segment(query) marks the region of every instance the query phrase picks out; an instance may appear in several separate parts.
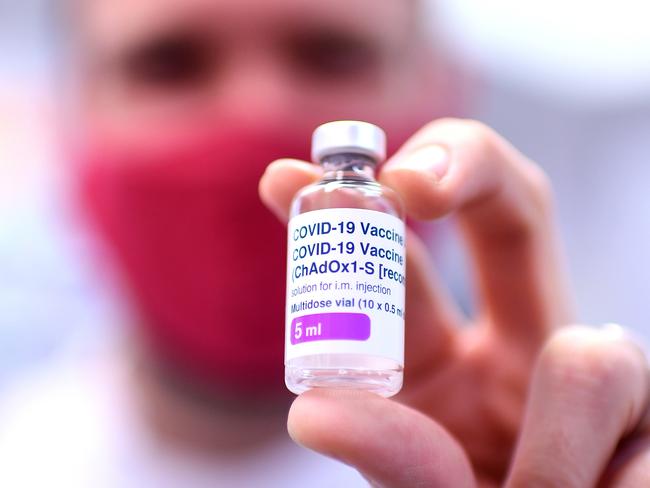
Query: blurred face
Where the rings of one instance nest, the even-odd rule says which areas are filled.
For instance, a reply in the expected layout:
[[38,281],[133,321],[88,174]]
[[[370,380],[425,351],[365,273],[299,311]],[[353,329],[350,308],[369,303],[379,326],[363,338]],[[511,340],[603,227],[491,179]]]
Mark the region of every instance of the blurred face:
[[325,2],[302,0],[93,0],[79,3],[78,11],[84,71],[83,107],[94,121],[127,137],[140,137],[166,130],[179,130],[204,118],[223,122],[312,128],[323,121],[339,118],[398,121],[414,112],[435,112],[436,103],[431,94],[444,98],[432,54],[420,39],[414,0],[329,0]]
[[285,230],[257,199],[257,184],[267,164],[280,157],[308,157],[309,133],[320,123],[334,119],[363,119],[385,127],[393,147],[428,120],[445,112],[451,98],[442,82],[446,73],[438,68],[416,29],[416,0],[87,0],[76,3],[82,74],[80,88],[82,141],[78,176],[85,207],[115,255],[140,317],[137,322],[155,357],[169,367],[223,388],[257,390],[265,385],[281,388],[284,302]]

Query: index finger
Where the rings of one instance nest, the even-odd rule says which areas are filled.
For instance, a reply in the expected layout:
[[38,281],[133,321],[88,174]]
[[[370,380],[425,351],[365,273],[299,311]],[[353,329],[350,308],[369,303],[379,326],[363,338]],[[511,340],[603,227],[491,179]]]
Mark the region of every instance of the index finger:
[[476,265],[478,285],[487,322],[496,326],[500,333],[519,339],[526,338],[526,343],[539,347],[552,328],[571,321],[572,309],[554,222],[550,186],[542,171],[493,131],[479,122],[456,119],[441,119],[426,126],[411,138],[384,167],[379,180],[401,193],[410,216],[421,219],[432,219],[451,213],[457,213]]

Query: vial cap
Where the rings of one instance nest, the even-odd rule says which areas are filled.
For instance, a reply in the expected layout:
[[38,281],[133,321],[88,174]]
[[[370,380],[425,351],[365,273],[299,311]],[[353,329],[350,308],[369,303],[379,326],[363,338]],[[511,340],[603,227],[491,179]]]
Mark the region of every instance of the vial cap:
[[316,128],[312,137],[312,160],[318,164],[324,157],[334,154],[345,153],[356,153],[368,156],[379,162],[383,161],[386,156],[386,134],[380,127],[370,123],[361,121],[349,121],[345,120],[326,123]]

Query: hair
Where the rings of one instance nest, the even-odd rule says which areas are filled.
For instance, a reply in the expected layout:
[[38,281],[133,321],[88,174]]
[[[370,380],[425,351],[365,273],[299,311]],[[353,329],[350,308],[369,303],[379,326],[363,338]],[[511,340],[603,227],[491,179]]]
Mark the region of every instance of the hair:
[[[46,3],[47,17],[54,20],[50,23],[50,30],[56,43],[67,47],[77,41],[79,0],[56,0]],[[424,41],[435,47],[439,46],[442,41],[438,27],[437,0],[404,0],[413,6],[413,32]]]

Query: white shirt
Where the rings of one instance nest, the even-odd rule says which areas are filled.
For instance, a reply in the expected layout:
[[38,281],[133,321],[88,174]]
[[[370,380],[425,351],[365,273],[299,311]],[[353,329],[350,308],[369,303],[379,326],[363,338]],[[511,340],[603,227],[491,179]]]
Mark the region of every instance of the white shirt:
[[126,372],[117,355],[112,355],[110,353],[70,358],[17,384],[6,393],[0,409],[0,486],[12,487],[173,488],[228,487],[274,488],[305,487],[367,487],[367,482],[352,468],[302,448],[295,444],[286,436],[263,445],[242,457],[207,455],[201,458],[181,449],[156,441],[141,417],[130,391]]

